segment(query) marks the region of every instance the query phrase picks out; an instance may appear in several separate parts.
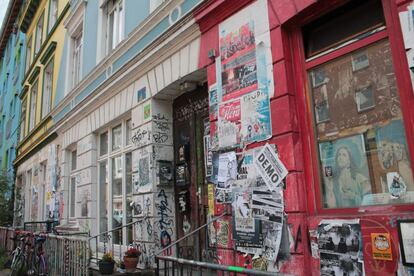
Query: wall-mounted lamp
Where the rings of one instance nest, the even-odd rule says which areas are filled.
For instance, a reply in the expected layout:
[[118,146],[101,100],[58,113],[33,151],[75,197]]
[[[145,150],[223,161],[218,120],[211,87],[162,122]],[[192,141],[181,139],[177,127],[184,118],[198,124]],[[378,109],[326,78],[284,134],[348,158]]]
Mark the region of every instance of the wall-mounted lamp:
[[185,92],[188,91],[195,90],[197,87],[197,82],[185,81],[184,82],[180,84],[180,90]]

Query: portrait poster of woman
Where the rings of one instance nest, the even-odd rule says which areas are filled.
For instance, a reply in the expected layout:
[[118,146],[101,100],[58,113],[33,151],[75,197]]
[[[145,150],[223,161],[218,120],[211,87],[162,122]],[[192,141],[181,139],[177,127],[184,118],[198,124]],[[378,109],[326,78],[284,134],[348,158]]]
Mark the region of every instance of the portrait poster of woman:
[[330,208],[348,208],[360,206],[364,195],[371,193],[370,179],[365,148],[363,134],[338,139],[334,141],[323,142],[319,144],[321,167],[322,190],[324,194],[324,206]]

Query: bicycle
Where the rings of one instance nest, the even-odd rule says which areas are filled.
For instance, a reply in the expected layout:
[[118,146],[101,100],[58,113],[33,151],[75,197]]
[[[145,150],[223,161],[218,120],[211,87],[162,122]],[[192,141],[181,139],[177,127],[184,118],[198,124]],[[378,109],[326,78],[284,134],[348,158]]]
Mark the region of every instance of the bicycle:
[[14,242],[19,241],[19,243],[16,247],[11,254],[13,256],[12,259],[10,276],[14,276],[23,275],[25,274],[25,266],[27,255],[26,250],[26,246],[30,246],[30,242],[29,244],[26,240],[26,238],[30,236],[30,234],[26,233],[27,234],[17,233],[16,237],[10,239],[16,241]]
[[31,260],[27,274],[30,276],[32,275],[41,276],[46,276],[47,274],[47,267],[46,260],[44,254],[43,243],[45,242],[46,238],[40,234],[36,234],[34,240],[34,245],[31,249],[31,256],[30,260]]

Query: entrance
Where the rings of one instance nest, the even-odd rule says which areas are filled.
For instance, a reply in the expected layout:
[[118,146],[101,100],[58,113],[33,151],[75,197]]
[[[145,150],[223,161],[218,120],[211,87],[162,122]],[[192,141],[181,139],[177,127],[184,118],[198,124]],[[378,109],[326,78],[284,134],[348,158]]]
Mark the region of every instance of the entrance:
[[[175,182],[176,223],[177,231],[177,239],[181,238],[198,227],[206,223],[208,209],[207,190],[207,185],[205,182],[203,140],[205,130],[208,123],[208,96],[207,87],[203,86],[179,96],[173,103],[174,139]],[[206,245],[206,231],[204,229],[180,242],[177,246],[177,253],[179,257],[196,260],[200,260],[200,252]]]

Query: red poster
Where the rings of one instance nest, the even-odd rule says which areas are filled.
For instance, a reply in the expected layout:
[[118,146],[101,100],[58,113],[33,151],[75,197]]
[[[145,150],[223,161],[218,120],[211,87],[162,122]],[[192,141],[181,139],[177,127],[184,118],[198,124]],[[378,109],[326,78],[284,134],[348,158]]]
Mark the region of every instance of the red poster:
[[229,148],[236,147],[240,144],[241,114],[241,103],[240,99],[236,99],[236,100],[223,103],[219,105],[218,135],[220,136],[219,143],[219,148]]

